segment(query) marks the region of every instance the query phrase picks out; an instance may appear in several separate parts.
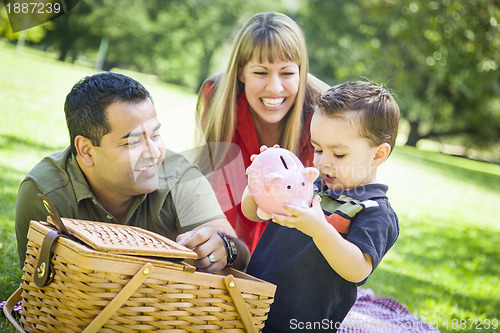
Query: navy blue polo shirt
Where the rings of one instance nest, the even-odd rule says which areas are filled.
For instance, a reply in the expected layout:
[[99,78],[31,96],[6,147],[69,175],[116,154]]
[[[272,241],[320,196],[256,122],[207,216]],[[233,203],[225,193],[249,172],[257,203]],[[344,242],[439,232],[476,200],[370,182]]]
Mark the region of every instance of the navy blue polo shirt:
[[[333,270],[314,243],[312,238],[293,228],[284,227],[275,223],[269,223],[252,255],[247,271],[251,275],[277,285],[274,303],[272,305],[263,332],[320,331],[336,331],[356,300],[358,286],[365,283],[367,279],[357,284],[345,280]],[[385,253],[392,247],[399,234],[398,218],[390,205],[386,194],[388,187],[382,184],[371,184],[340,192],[327,191],[318,184],[321,192],[333,200],[356,203],[370,202],[352,217],[347,234],[340,234],[346,239],[359,247],[363,253],[369,254],[373,259],[373,270],[377,267]]]

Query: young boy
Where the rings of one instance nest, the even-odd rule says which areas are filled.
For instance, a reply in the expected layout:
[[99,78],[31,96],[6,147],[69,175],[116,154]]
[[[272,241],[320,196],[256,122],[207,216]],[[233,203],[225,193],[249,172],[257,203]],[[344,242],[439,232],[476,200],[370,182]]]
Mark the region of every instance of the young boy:
[[[386,194],[388,187],[377,182],[377,168],[387,159],[395,145],[400,114],[394,98],[383,88],[371,82],[348,82],[332,87],[320,98],[311,122],[311,141],[315,150],[314,163],[321,175],[316,182],[318,193],[313,200],[311,208],[304,209],[284,204],[285,209],[293,216],[275,215],[262,236],[251,258],[247,273],[277,285],[275,300],[271,308],[264,332],[315,331],[336,331],[356,300],[358,286],[362,285],[397,239],[399,232],[398,219],[390,205]],[[243,195],[242,210],[248,219],[259,221],[256,211],[257,206],[247,189]]]

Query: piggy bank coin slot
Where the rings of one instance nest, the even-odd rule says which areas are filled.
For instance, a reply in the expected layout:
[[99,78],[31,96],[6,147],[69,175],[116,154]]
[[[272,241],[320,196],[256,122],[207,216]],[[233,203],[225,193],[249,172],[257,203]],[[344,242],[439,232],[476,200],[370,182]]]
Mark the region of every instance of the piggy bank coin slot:
[[286,170],[287,169],[288,170],[287,164],[286,163],[283,157],[284,156],[280,156],[280,158]]

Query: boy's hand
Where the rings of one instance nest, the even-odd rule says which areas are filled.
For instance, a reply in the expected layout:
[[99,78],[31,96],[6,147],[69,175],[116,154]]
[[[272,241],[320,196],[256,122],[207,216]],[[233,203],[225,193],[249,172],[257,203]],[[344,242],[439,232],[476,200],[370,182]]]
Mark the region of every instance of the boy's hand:
[[321,198],[317,194],[313,199],[311,208],[301,208],[285,204],[282,206],[293,216],[277,215],[272,215],[272,221],[281,225],[291,228],[295,228],[313,238],[319,233],[321,233],[322,228],[320,228],[329,222],[327,222],[320,204]]

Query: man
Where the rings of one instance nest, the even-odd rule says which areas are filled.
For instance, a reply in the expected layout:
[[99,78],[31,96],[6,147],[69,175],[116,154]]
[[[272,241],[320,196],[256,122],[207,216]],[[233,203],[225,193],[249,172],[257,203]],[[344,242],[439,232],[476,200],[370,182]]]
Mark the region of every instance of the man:
[[166,150],[160,135],[160,124],[149,93],[140,83],[124,75],[112,73],[101,73],[83,79],[75,85],[67,96],[64,108],[71,142],[68,148],[45,158],[32,169],[21,183],[16,202],[16,234],[21,268],[25,260],[29,222],[33,220],[45,220],[47,214],[35,196],[41,192],[54,202],[61,216],[65,217],[137,226],[166,236],[195,251],[199,255],[194,265],[207,272],[214,272],[234,263],[235,268],[244,268],[248,262],[250,252],[243,242],[237,239],[234,231],[225,217],[209,184],[196,167],[185,160],[182,156]]

